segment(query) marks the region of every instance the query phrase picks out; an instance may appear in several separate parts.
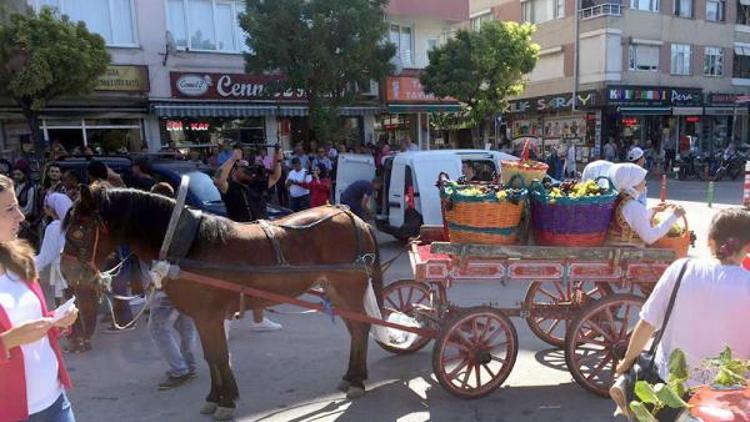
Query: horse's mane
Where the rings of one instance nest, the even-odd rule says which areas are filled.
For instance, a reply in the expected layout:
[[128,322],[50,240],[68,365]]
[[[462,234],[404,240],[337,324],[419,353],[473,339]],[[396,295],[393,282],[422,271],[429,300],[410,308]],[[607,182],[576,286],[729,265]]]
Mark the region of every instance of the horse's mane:
[[[124,239],[130,239],[139,238],[158,248],[163,241],[170,218],[176,203],[174,199],[160,195],[133,189],[113,188],[111,189],[96,189],[92,191],[100,215],[108,224],[109,230],[114,234]],[[204,214],[194,244],[202,247],[225,243],[228,236],[232,230],[232,224],[230,220],[209,214]]]

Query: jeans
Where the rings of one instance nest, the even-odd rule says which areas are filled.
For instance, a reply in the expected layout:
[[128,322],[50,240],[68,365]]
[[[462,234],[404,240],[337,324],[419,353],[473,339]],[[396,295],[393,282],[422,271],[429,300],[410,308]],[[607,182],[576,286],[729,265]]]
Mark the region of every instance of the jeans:
[[290,197],[290,208],[296,212],[304,210],[309,208],[309,203],[310,195],[305,195],[298,197]]
[[[130,296],[129,288],[134,292],[142,290],[140,283],[140,272],[139,261],[136,256],[132,255],[123,263],[120,273],[112,279],[112,294],[120,296]],[[121,325],[125,325],[131,322],[133,318],[133,314],[128,301],[113,299],[113,306],[117,323]],[[126,246],[120,246],[118,249],[117,260],[113,263],[116,265],[120,262],[119,260],[125,258],[130,252]]]
[[[170,368],[168,375],[174,377],[183,376],[196,370],[196,364],[193,351],[196,343],[196,330],[193,320],[187,316],[180,313],[175,309],[167,295],[159,290],[154,296],[152,300],[148,325],[149,331],[152,338],[163,357],[167,362]],[[179,342],[175,335],[175,330],[179,337]]]
[[40,412],[29,415],[27,422],[75,422],[75,418],[71,404],[68,400],[64,391],[57,400],[48,408]]

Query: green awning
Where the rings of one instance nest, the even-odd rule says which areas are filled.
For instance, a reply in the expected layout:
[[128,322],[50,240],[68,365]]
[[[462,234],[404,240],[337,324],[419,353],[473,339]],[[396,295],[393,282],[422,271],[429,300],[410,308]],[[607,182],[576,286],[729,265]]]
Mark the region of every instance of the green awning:
[[461,111],[461,104],[388,104],[387,109],[388,113],[431,113],[435,112],[446,113],[453,113]]
[[618,110],[622,116],[633,116],[656,115],[671,115],[673,110],[669,107],[620,107]]
[[[185,118],[196,117],[230,117],[239,118],[269,116],[300,117],[309,116],[308,106],[300,104],[275,104],[227,103],[201,102],[159,102],[151,104],[151,108],[158,117],[181,117]],[[352,106],[340,108],[339,114],[343,116],[353,116],[376,115],[382,112],[382,108],[378,106]]]

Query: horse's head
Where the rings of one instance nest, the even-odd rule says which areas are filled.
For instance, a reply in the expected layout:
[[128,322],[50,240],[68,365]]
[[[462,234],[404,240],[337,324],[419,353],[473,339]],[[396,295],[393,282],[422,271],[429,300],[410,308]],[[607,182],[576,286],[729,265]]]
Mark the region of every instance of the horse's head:
[[90,283],[97,283],[102,275],[99,270],[106,258],[115,250],[116,244],[110,235],[110,231],[100,213],[101,199],[101,191],[92,190],[87,186],[81,185],[79,198],[66,216],[63,226],[66,233],[66,242],[61,262],[61,270],[64,276],[69,282]]

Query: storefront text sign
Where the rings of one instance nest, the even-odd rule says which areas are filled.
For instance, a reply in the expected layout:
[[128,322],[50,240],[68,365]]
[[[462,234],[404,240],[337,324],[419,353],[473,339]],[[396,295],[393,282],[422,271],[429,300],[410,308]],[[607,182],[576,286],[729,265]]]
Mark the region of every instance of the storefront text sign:
[[196,73],[170,72],[171,91],[173,97],[181,98],[239,100],[266,99],[281,99],[298,100],[304,98],[304,92],[288,90],[283,92],[276,92],[275,88],[281,80],[280,76],[217,73]]
[[134,92],[148,92],[150,89],[148,70],[146,66],[125,65],[109,65],[102,78],[101,76],[94,90],[99,91]]
[[719,106],[733,106],[739,103],[740,96],[733,94],[708,94],[708,105]]
[[424,102],[435,103],[447,101],[455,102],[456,100],[449,97],[443,98],[439,98],[431,94],[426,93],[418,77],[398,76],[391,76],[387,78],[386,89],[386,100],[389,102]]
[[[573,93],[563,94],[512,101],[508,108],[508,112],[512,114],[530,112],[548,112],[572,109],[573,105]],[[596,91],[585,91],[577,94],[577,108],[587,108],[597,105],[597,95]]]
[[171,132],[176,131],[208,131],[210,128],[210,123],[206,122],[184,122],[180,120],[166,120],[166,130]]
[[623,86],[611,86],[606,89],[607,97],[607,104],[611,105],[634,106],[703,106],[703,95],[701,89],[687,88],[653,87]]

